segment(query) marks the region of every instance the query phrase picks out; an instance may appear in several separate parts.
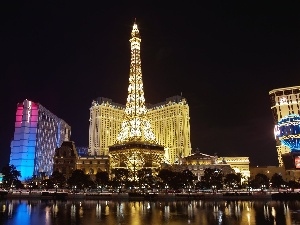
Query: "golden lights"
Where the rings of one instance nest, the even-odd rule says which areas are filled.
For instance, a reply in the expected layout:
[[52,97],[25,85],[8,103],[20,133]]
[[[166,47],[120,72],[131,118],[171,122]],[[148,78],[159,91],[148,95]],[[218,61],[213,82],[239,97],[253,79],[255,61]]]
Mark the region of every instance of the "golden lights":
[[121,130],[117,137],[117,143],[122,143],[130,141],[142,141],[156,144],[155,136],[150,124],[149,120],[146,115],[147,113],[147,109],[145,105],[145,100],[143,88],[142,75],[141,69],[140,46],[141,41],[139,31],[136,23],[134,23],[132,32],[131,33],[132,38],[130,39],[131,45],[131,58],[130,71],[128,93],[127,101],[125,111],[125,116],[123,121],[121,125]]

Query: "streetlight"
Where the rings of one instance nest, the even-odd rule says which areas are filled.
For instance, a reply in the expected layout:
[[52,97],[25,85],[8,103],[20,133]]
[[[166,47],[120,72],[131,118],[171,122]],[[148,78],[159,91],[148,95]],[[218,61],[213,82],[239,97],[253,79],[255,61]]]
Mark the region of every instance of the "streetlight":
[[212,185],[213,194],[214,192],[215,194],[216,186],[217,185]]

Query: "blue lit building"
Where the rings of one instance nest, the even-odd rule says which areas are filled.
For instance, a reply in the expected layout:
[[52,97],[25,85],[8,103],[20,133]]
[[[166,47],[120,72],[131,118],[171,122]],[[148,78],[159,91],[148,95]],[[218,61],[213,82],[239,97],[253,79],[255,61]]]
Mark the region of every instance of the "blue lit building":
[[39,103],[35,103],[26,99],[21,103],[17,104],[15,127],[14,137],[11,145],[10,164],[15,166],[21,173],[21,180],[25,180],[26,178],[30,178],[34,175],[38,176],[43,173],[47,176],[51,175],[53,171],[53,159],[56,148],[60,147],[63,141],[70,141],[71,127],[64,121],[56,116],[40,104]]
[[300,114],[300,86],[292,86],[294,87],[289,87],[274,89],[269,92],[269,94],[274,122],[274,134],[275,138],[278,157],[279,166],[284,166],[282,155],[290,153],[294,151],[298,148],[299,142],[298,132],[299,128],[298,123],[299,122],[297,118]]
[[292,114],[283,118],[278,122],[277,127],[277,136],[283,145],[288,146],[291,151],[292,152],[296,152],[300,153],[300,116],[296,114]]

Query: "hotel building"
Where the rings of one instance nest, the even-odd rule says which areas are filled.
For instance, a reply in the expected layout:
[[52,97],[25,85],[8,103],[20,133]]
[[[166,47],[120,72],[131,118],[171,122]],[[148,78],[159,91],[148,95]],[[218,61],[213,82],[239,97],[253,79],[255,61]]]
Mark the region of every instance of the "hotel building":
[[[147,115],[149,119],[155,136],[159,144],[165,146],[166,156],[168,163],[173,164],[181,157],[189,156],[191,152],[189,113],[189,107],[186,99],[181,96],[172,96],[174,97],[167,98],[166,101],[156,104],[147,104],[148,111]],[[93,101],[90,109],[89,144],[89,155],[108,155],[108,147],[114,144],[121,129],[121,124],[124,114],[125,106],[114,102],[110,99],[101,97]]]
[[269,93],[271,104],[271,108],[273,116],[274,122],[274,133],[276,142],[276,146],[278,157],[279,166],[283,166],[283,164],[282,155],[291,152],[291,150],[287,145],[283,145],[283,144],[279,139],[277,135],[278,133],[278,125],[279,121],[287,116],[292,115],[300,115],[300,86],[293,86],[295,87],[290,87],[275,89],[270,91]]
[[21,172],[21,181],[30,178],[34,175],[38,176],[42,173],[47,176],[51,175],[53,171],[53,161],[55,149],[60,146],[63,142],[70,139],[71,132],[71,128],[64,120],[60,119],[40,104],[25,99],[22,103],[17,103],[14,137],[11,145],[10,164],[14,165],[17,170]]

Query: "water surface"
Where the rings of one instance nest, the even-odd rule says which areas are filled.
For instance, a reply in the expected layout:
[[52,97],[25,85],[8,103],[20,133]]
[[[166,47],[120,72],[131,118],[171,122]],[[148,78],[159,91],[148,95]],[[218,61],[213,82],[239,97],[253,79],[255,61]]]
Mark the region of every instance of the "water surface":
[[201,200],[189,201],[167,201],[161,202],[139,201],[95,201],[91,200],[77,201],[61,201],[21,200],[8,200],[4,201],[0,201],[0,224],[7,225],[92,225],[96,224],[107,225],[173,225],[191,224],[204,225],[264,225],[268,224],[285,225],[300,224],[300,201],[289,201],[285,202],[279,201],[205,201]]

